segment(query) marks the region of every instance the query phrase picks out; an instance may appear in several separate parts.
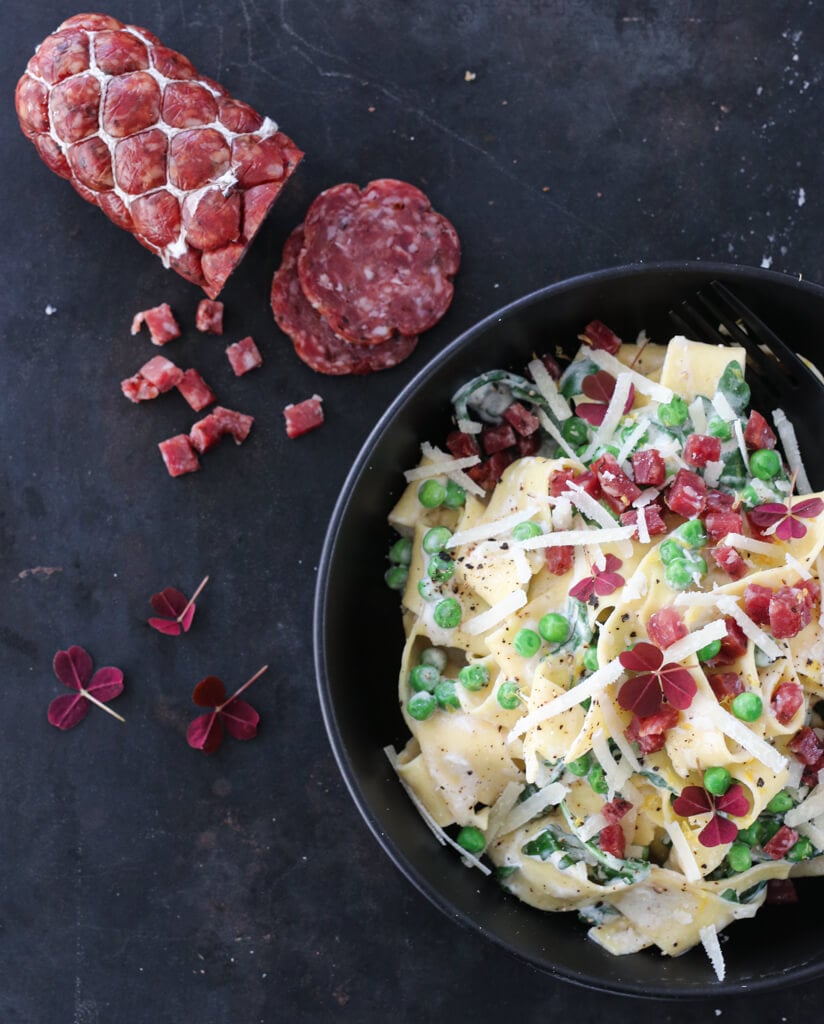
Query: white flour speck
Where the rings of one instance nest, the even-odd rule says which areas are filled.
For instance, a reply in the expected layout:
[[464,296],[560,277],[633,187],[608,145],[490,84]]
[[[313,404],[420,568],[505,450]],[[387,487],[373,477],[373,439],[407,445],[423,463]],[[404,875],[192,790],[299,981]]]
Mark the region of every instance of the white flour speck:
[[798,206],[801,207],[805,204],[806,200],[806,195],[804,187],[799,187],[798,192]]
[[765,255],[762,259],[760,264],[761,268],[765,269],[769,269],[772,264],[772,257]]

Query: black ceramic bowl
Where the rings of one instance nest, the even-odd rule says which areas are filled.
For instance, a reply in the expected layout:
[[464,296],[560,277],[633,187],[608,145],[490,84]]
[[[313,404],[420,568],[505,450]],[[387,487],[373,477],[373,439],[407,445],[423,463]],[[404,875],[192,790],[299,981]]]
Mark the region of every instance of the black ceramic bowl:
[[[734,923],[722,937],[727,967],[726,981],[718,983],[701,947],[673,960],[649,951],[615,958],[588,939],[575,914],[543,913],[506,894],[495,881],[463,866],[453,850],[439,846],[400,786],[381,749],[389,742],[400,749],[408,738],[397,704],[397,678],[403,638],[397,596],[385,587],[386,554],[392,535],[385,518],[404,487],[403,471],[418,463],[420,441],[441,443],[450,428],[450,397],[459,385],[480,372],[495,367],[522,369],[533,353],[553,349],[557,343],[577,350],[576,334],[592,319],[600,319],[629,341],[644,327],[654,340],[663,341],[675,333],[667,319],[669,309],[714,278],[724,281],[777,331],[810,357],[820,354],[824,327],[824,289],[772,272],[721,265],[677,263],[626,267],[590,274],[544,288],[486,318],[447,347],[404,390],[376,426],[352,468],[333,515],[321,561],[315,611],[316,668],[325,723],[341,771],[357,805],[381,846],[413,884],[442,910],[529,963],[567,981],[606,991],[658,998],[713,995],[772,988],[812,978],[824,972],[824,930],[819,909],[824,882],[802,881],[798,906],[763,908],[754,920]],[[362,631],[369,620],[368,643]]]

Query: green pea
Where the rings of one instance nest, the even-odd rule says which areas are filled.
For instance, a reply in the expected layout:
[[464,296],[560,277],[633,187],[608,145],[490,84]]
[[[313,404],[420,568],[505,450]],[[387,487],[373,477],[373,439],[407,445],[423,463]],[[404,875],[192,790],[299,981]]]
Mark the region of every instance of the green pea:
[[464,488],[449,478],[446,485],[446,493],[443,504],[450,509],[455,509],[464,506],[466,502],[466,493]]
[[497,693],[497,700],[499,705],[506,710],[514,710],[519,706],[520,700],[520,696],[518,684],[512,681],[505,681],[500,686]]
[[384,574],[384,579],[386,584],[390,589],[398,591],[403,590],[406,585],[408,577],[408,567],[401,565],[392,565]]
[[751,485],[747,485],[740,493],[740,499],[745,509],[750,510],[761,502],[759,495]]
[[791,862],[796,862],[809,859],[813,854],[814,849],[812,843],[809,838],[803,837],[794,844],[786,854],[786,859]]
[[471,691],[477,691],[488,685],[490,678],[489,672],[486,666],[481,664],[464,665],[459,672],[458,679],[465,688]]
[[761,449],[753,452],[749,458],[751,474],[759,479],[764,480],[770,480],[779,474],[781,467],[781,461],[777,452],[770,449]]
[[538,631],[543,639],[550,643],[562,643],[567,640],[570,632],[570,624],[568,620],[564,615],[555,612],[551,612],[542,616],[538,624]]
[[449,629],[454,629],[460,624],[462,617],[462,609],[460,603],[454,598],[450,597],[442,600],[436,604],[433,612],[433,616],[436,623],[440,628]]
[[684,590],[694,583],[692,570],[684,558],[675,558],[665,566],[665,580],[670,588],[676,590]]
[[721,641],[716,639],[698,650],[697,655],[699,661],[704,662],[708,661],[715,657],[720,653],[721,645]]
[[459,832],[456,838],[456,842],[464,849],[473,854],[481,853],[485,846],[485,836],[481,830],[472,826],[464,826]]
[[403,537],[397,540],[391,547],[388,556],[389,560],[393,563],[404,565],[409,565],[411,561],[413,544],[411,538]]
[[782,790],[773,797],[766,805],[766,810],[772,813],[784,813],[789,810],[794,806],[794,802],[792,798],[786,790]]
[[421,665],[434,666],[439,672],[443,672],[447,664],[447,653],[441,648],[434,647],[424,648],[420,655],[420,661]]
[[584,667],[590,672],[594,672],[599,668],[598,656],[596,647],[589,647],[584,651],[583,659]]
[[743,842],[735,841],[731,846],[727,854],[727,860],[730,867],[734,872],[739,873],[748,870],[752,865],[752,857],[750,846]]
[[438,669],[431,665],[419,664],[412,669],[409,676],[410,687],[417,692],[426,691],[430,692],[434,691],[440,679],[440,673]]
[[591,767],[591,758],[589,754],[585,754],[580,757],[568,763],[566,767],[569,772],[577,777],[583,777],[587,775]]
[[761,698],[756,694],[750,691],[738,694],[733,700],[731,707],[733,714],[739,719],[746,722],[754,722],[761,716],[763,709],[763,703]]
[[426,691],[421,691],[414,694],[407,703],[407,711],[412,718],[419,721],[423,721],[429,718],[437,707],[437,700],[434,695]]
[[707,543],[708,537],[703,525],[699,519],[692,519],[681,525],[675,532],[676,536],[680,537],[688,548],[699,548],[703,546]]
[[445,710],[459,710],[461,706],[459,698],[456,692],[455,682],[452,680],[441,680],[436,686],[434,690],[434,695],[440,707]]
[[516,634],[513,640],[513,646],[516,652],[523,657],[530,658],[534,656],[540,648],[541,644],[541,639],[537,632],[528,628],[522,628]]
[[589,435],[588,425],[584,420],[576,416],[572,416],[564,420],[561,427],[562,436],[569,444],[579,446],[587,443]]
[[763,837],[763,823],[757,820],[751,824],[748,828],[739,830],[737,841],[748,846],[757,846],[761,844]]
[[719,438],[722,440],[730,440],[732,433],[729,423],[717,416],[712,416],[707,423],[707,433],[711,436]]
[[544,532],[542,528],[538,523],[527,521],[518,524],[513,528],[512,533],[513,539],[517,541],[523,541],[539,535]]
[[446,547],[452,535],[452,531],[448,528],[444,526],[438,526],[430,529],[423,535],[422,545],[424,552],[431,554],[437,553],[443,551]]
[[688,407],[686,402],[681,397],[676,395],[670,402],[659,406],[658,413],[659,422],[663,425],[669,427],[677,427],[683,425],[686,421],[688,413]]
[[765,819],[762,817],[760,821],[761,831],[761,846],[766,845],[780,829],[782,825],[781,821],[777,819]]
[[721,796],[725,794],[729,788],[731,783],[731,774],[726,768],[719,766],[715,766],[705,770],[703,778],[703,784],[705,789],[711,794],[717,796]]
[[426,479],[420,486],[418,490],[418,499],[421,505],[427,508],[435,508],[440,506],[444,502],[446,495],[446,485],[435,479]]
[[587,778],[590,785],[594,792],[602,795],[608,793],[609,786],[606,780],[604,770],[600,764],[596,762],[591,767],[588,773]]
[[669,539],[661,544],[659,548],[659,555],[663,564],[667,565],[676,559],[683,558],[683,549],[676,541]]
[[438,552],[432,556],[428,564],[427,571],[430,578],[437,582],[445,582],[453,577],[455,569],[455,563],[451,556],[448,552]]
[[430,578],[425,577],[418,581],[417,587],[419,594],[424,601],[429,602],[437,599],[440,595],[438,588]]

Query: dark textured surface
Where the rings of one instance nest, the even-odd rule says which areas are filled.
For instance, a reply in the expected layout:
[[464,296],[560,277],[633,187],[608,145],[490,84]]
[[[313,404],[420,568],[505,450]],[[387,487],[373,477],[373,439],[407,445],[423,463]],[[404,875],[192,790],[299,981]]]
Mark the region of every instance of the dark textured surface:
[[[107,13],[144,25],[256,108],[276,118],[308,155],[225,294],[227,333],[223,340],[193,331],[197,293],[47,171],[17,128],[10,96],[33,47],[76,7],[14,0],[4,7],[0,120],[6,163],[0,221],[3,282],[0,429],[0,634],[4,703],[0,908],[0,1019],[5,1024],[188,1022],[493,1020],[515,1013],[521,1021],[632,1019],[652,1008],[579,990],[536,973],[451,923],[419,896],[381,853],[349,800],[324,736],[313,679],[310,621],[315,570],[329,513],[357,449],[394,394],[447,340],[504,302],[569,274],[641,259],[710,258],[771,267],[820,282],[820,102],[824,27],[813,3],[538,0],[422,2],[115,3]],[[466,254],[451,312],[401,368],[365,379],[321,379],[296,359],[268,315],[268,288],[283,240],[320,189],[347,179],[362,183],[382,175],[404,178],[423,188],[460,231]],[[168,300],[187,331],[165,354],[201,369],[224,403],[258,417],[246,447],[225,446],[205,457],[201,473],[175,481],[167,478],[154,445],[196,419],[176,394],[139,408],[123,400],[117,384],[158,350],[127,330],[134,311]],[[205,758],[184,743],[192,685],[209,672],[237,685],[266,661],[273,667],[249,695],[263,717],[260,737]],[[62,735],[44,720],[48,701],[62,690],[49,668],[53,652],[75,642],[125,671],[124,726],[94,710],[75,731]],[[818,985],[778,993],[656,1009],[660,1021],[801,1021],[818,1008]],[[190,635],[174,640],[146,628],[149,594],[169,583],[191,589],[206,572],[213,574]],[[327,426],[293,443],[284,434],[281,408],[316,391],[325,397]],[[267,360],[262,370],[235,381],[222,348],[251,332]]]

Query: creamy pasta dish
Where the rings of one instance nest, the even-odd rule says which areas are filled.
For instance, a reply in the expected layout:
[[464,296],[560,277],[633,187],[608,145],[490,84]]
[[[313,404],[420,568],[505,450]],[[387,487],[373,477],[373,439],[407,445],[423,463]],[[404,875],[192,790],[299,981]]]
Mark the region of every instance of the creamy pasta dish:
[[589,937],[615,955],[652,947],[675,956],[702,942],[720,979],[725,975],[718,933],[736,919],[753,917],[762,903],[796,900],[793,878],[824,871],[824,682],[824,647],[819,586],[824,568],[824,500],[810,492],[791,424],[781,410],[752,410],[743,349],[705,345],[678,336],[665,345],[623,342],[596,320],[584,330],[582,347],[562,372],[552,355],[533,359],[523,376],[496,369],[467,383],[454,397],[454,429],[441,448],[427,443],[389,520],[398,535],[390,550],[386,582],[401,595],[406,640],[399,677],[399,700],[411,736],[401,752],[386,749],[403,785],[438,839],[526,903],[547,911],[575,911],[589,923]]

